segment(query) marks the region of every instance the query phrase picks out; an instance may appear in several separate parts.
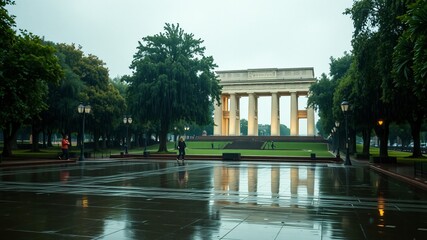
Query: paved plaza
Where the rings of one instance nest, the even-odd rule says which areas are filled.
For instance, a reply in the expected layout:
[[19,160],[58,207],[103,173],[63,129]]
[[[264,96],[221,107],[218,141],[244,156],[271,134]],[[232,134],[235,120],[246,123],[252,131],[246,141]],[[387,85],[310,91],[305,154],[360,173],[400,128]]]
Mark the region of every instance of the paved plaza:
[[173,160],[105,160],[63,163],[51,165],[0,168],[0,234],[2,239],[62,239],[222,239],[226,240],[243,239],[324,239],[427,239],[427,191],[405,183],[373,170],[367,165],[355,165],[347,167],[341,164],[311,163],[231,162],[217,161],[189,161],[182,165]]

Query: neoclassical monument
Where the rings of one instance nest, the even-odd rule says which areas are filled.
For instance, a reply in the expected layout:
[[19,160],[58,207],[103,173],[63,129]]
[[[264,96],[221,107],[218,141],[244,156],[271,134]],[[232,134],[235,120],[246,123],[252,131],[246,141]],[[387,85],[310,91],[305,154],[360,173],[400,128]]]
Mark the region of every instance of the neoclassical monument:
[[234,70],[226,71],[217,71],[222,87],[221,106],[215,106],[214,118],[215,124],[214,131],[214,135],[219,136],[235,136],[240,135],[240,116],[239,112],[240,106],[240,97],[244,96],[248,96],[248,136],[258,136],[258,96],[271,96],[271,136],[280,136],[280,127],[279,100],[281,96],[290,96],[291,102],[290,117],[291,115],[290,131],[291,136],[299,136],[299,119],[303,118],[307,118],[307,136],[315,136],[314,119],[314,111],[311,107],[303,110],[298,110],[298,96],[307,96],[311,84],[315,83],[314,72],[314,68],[264,68],[262,69]]

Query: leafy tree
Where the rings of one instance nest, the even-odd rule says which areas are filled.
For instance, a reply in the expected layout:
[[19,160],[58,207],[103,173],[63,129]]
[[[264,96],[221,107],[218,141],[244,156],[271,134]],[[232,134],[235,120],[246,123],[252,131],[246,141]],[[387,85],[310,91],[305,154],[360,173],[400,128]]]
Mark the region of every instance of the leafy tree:
[[155,123],[159,125],[159,151],[167,151],[166,141],[168,132],[175,123],[181,121],[203,125],[212,122],[210,107],[216,100],[218,103],[221,89],[217,78],[213,70],[216,66],[212,57],[204,54],[205,48],[200,45],[204,42],[200,39],[195,39],[193,34],[186,33],[177,25],[166,24],[164,28],[165,32],[143,38],[138,47],[131,66],[134,72],[129,79],[128,98],[132,115],[143,121]]
[[8,51],[11,47],[15,38],[15,31],[12,29],[15,25],[14,17],[9,15],[9,14],[6,8],[5,9],[6,5],[9,5],[14,4],[14,1],[10,0],[0,0],[0,77],[2,77],[3,73],[4,66],[3,63]]
[[342,120],[342,114],[337,115],[336,112],[337,108],[339,111],[341,102],[337,103],[333,101],[334,95],[337,87],[342,78],[346,75],[350,66],[352,62],[352,57],[350,53],[344,52],[344,56],[337,58],[330,57],[330,72],[331,80],[325,75],[327,74],[322,74],[321,79],[310,87],[310,95],[308,101],[308,105],[312,106],[319,111],[319,115],[321,120],[319,122],[320,126],[319,129],[321,134],[325,137],[329,136],[330,131],[334,126],[336,121]]
[[[48,108],[45,100],[48,93],[48,82],[58,83],[62,75],[62,71],[55,54],[55,49],[47,45],[37,36],[23,32],[19,37],[18,35],[12,47],[5,57],[2,81],[0,85],[2,89],[2,93],[1,97],[2,107],[0,124],[4,130],[4,143],[3,156],[10,156],[12,153],[11,145],[17,131],[22,123],[31,119],[37,120],[41,112]],[[38,139],[36,134],[32,139]]]
[[414,143],[413,152],[413,157],[421,157],[422,155],[420,144],[420,135],[421,127],[427,115],[427,107],[425,103],[427,100],[427,74],[427,56],[426,52],[427,46],[427,33],[426,29],[427,19],[427,1],[418,1],[414,4],[412,4],[407,13],[401,18],[406,25],[407,29],[400,37],[393,56],[394,70],[396,74],[395,85],[402,89],[399,94],[403,95],[401,101],[405,102],[407,106],[413,106],[406,108],[400,110],[404,113],[400,116],[403,117],[409,122]]
[[268,124],[259,124],[258,127],[258,135],[261,136],[271,136],[271,126]]
[[81,124],[76,114],[76,110],[79,103],[79,95],[85,87],[79,76],[76,72],[76,70],[80,61],[83,56],[83,53],[80,48],[76,48],[75,46],[62,43],[59,44],[49,43],[56,48],[56,54],[64,73],[62,78],[59,84],[49,84],[49,93],[47,101],[49,105],[47,110],[42,113],[42,119],[45,126],[46,126],[48,146],[52,146],[52,134],[58,132],[63,135],[68,134],[71,139],[72,134],[71,133],[78,130],[77,126]]
[[107,148],[107,139],[109,139],[113,133],[113,129],[118,127],[123,124],[122,117],[125,113],[126,107],[125,103],[125,99],[120,95],[119,91],[115,88],[113,84],[109,84],[106,89],[102,89],[102,90],[98,87],[92,87],[88,88],[88,98],[92,107],[93,111],[92,118],[92,128],[94,135],[95,142],[94,143],[94,149],[99,149],[99,144],[97,140],[102,136],[103,142],[102,148]]
[[354,112],[353,118],[356,123],[357,130],[362,133],[363,141],[363,155],[368,156],[370,155],[370,144],[371,134],[379,119],[381,118],[382,108],[381,94],[382,90],[380,80],[381,78],[377,69],[376,64],[378,55],[377,54],[378,39],[376,34],[372,34],[372,36],[362,35],[353,40],[354,56],[354,61],[349,72],[349,77],[354,83],[351,93],[351,97],[347,95],[341,97],[346,97],[350,102],[352,106],[352,112]]
[[[376,120],[381,119],[384,121],[382,126],[372,123],[376,133],[380,138],[380,156],[384,157],[388,157],[387,142],[389,131],[389,124],[398,118],[399,109],[406,107],[399,99],[399,90],[394,87],[394,77],[392,73],[393,65],[392,60],[393,50],[395,46],[403,28],[397,17],[403,14],[406,10],[406,5],[412,1],[389,0],[362,0],[355,1],[351,9],[347,9],[346,13],[351,15],[353,20],[355,29],[352,43],[354,48],[353,50],[357,60],[356,71],[356,85],[362,81],[369,81],[371,86],[377,97],[369,104],[377,110],[370,113],[376,116]],[[372,59],[367,65],[363,62],[365,56]],[[368,46],[375,51],[367,51]],[[368,78],[365,76],[375,76],[377,77]]]
[[240,129],[241,133],[243,136],[247,136],[248,134],[248,120],[244,119],[241,119],[240,122]]
[[290,129],[285,125],[284,124],[280,124],[280,135],[283,136],[290,136]]

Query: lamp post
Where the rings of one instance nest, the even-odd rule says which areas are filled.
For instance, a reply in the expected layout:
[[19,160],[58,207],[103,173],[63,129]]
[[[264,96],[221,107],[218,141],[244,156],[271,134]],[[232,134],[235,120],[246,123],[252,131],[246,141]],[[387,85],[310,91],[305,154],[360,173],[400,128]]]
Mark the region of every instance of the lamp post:
[[332,138],[332,152],[335,153],[336,149],[336,129],[334,126],[331,130],[331,134],[330,135]]
[[133,121],[131,117],[129,116],[124,116],[123,121],[123,122],[126,126],[126,141],[125,150],[125,154],[128,154],[128,146],[129,148],[128,139],[128,134],[129,126],[132,122]]
[[336,121],[335,124],[337,139],[337,151],[336,158],[338,158],[339,160],[340,156],[340,143],[339,138],[340,140],[339,130],[340,122],[338,121]]
[[84,144],[85,126],[85,115],[91,112],[91,106],[89,105],[85,105],[81,103],[78,107],[78,112],[79,114],[83,114],[82,123],[82,127],[81,144],[81,151],[79,160],[82,161],[84,160]]
[[349,155],[349,147],[348,130],[348,124],[347,115],[349,107],[349,103],[348,102],[344,100],[341,104],[341,109],[345,116],[345,130],[346,144],[346,148],[345,165],[352,165]]

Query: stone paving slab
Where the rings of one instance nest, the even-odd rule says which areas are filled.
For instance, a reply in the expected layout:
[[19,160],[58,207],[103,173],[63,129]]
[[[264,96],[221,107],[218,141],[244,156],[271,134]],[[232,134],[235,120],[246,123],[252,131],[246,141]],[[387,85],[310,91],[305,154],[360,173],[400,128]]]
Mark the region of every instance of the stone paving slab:
[[0,169],[0,234],[7,239],[427,239],[427,192],[419,188],[373,170],[367,165],[357,164],[346,167],[341,164],[329,163],[281,163],[257,162],[189,161],[182,165],[173,160],[98,160],[90,161]]

